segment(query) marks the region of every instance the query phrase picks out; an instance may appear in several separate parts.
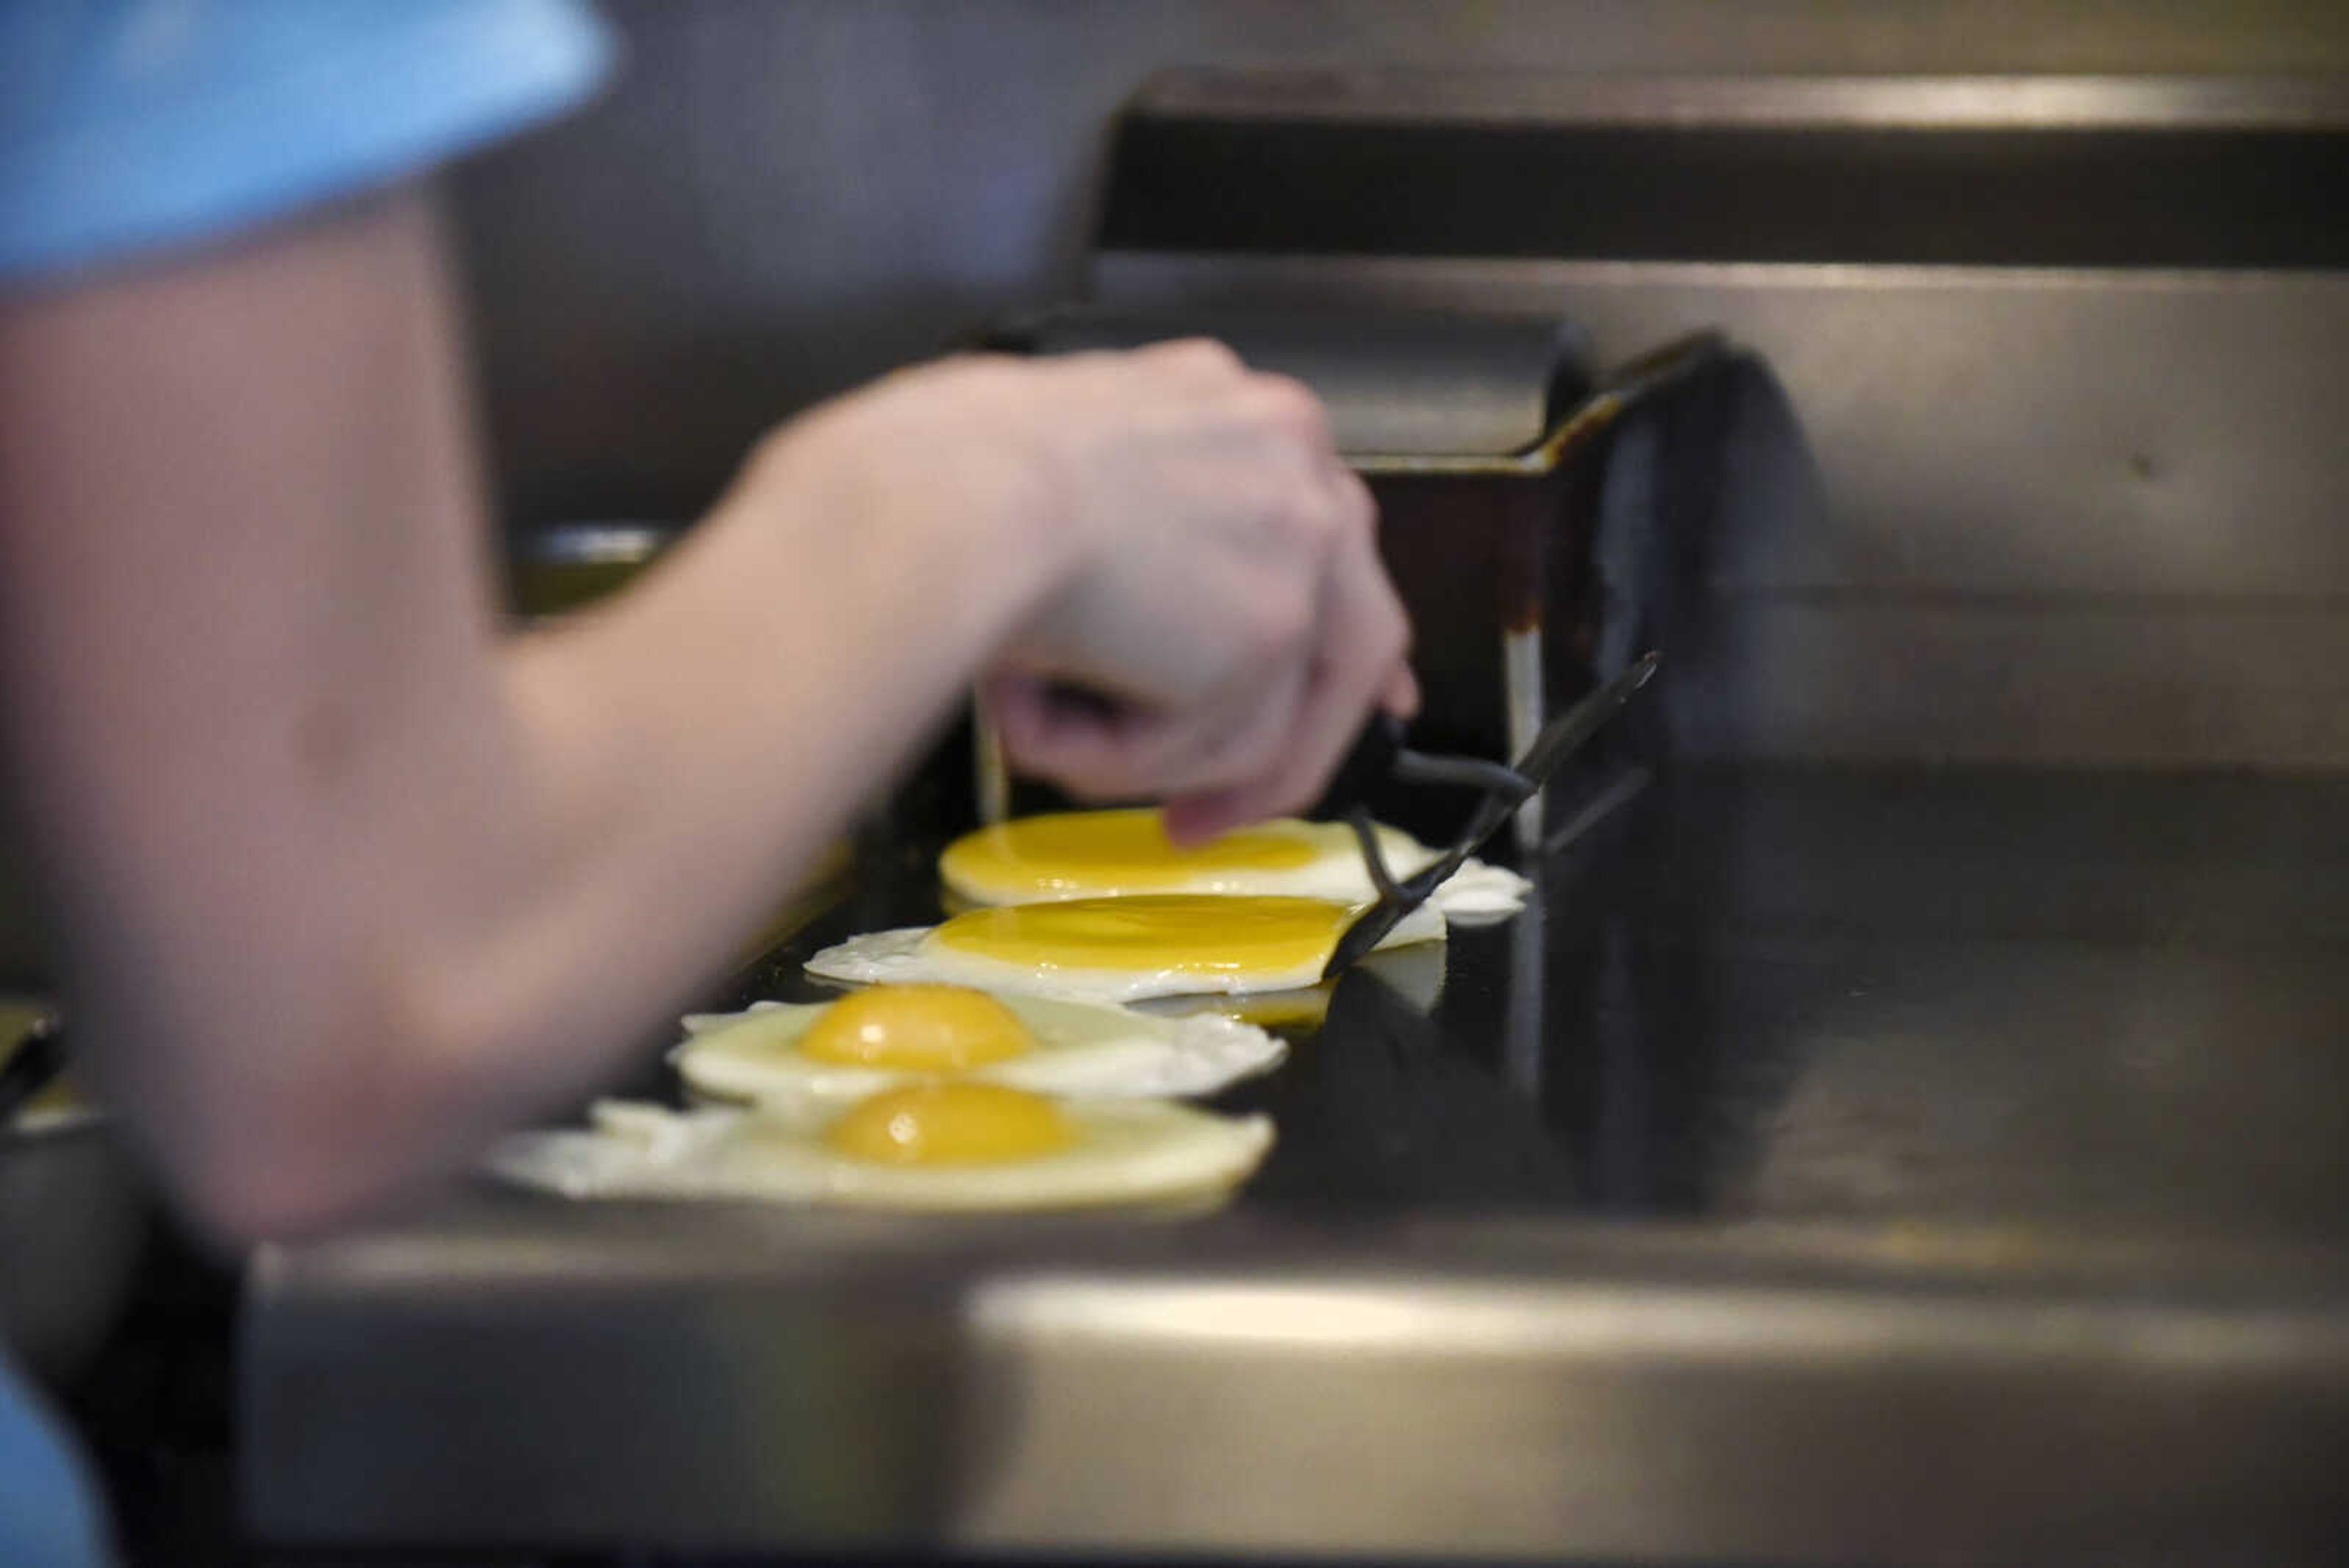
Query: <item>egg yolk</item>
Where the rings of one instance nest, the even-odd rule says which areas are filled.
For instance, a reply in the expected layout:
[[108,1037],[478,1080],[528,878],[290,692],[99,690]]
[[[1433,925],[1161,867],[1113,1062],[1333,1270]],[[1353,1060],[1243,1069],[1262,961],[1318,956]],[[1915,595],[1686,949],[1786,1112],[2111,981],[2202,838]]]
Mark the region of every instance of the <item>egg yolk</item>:
[[1164,891],[1185,887],[1206,891],[1237,891],[1216,884],[1222,874],[1271,870],[1293,870],[1311,863],[1319,851],[1309,838],[1265,827],[1237,830],[1201,845],[1177,848],[1166,836],[1161,813],[1154,808],[1041,815],[993,826],[957,840],[943,855],[941,869],[951,881],[1000,890],[1017,888],[1034,896]]
[[1048,1097],[1008,1086],[976,1080],[916,1085],[884,1091],[862,1100],[832,1124],[824,1137],[833,1150],[854,1158],[895,1165],[977,1164],[1012,1161],[1052,1153],[1071,1146],[1075,1134],[1059,1106]]
[[798,1041],[798,1054],[823,1062],[916,1073],[954,1073],[1017,1056],[1031,1049],[1034,1041],[1018,1016],[994,996],[970,988],[939,983],[879,986],[851,994],[827,1007]]
[[1321,899],[1274,896],[1151,895],[983,909],[957,915],[936,929],[931,940],[944,947],[1040,970],[1061,969],[1226,976],[1286,973],[1322,965],[1354,911],[1343,905]]
[[1327,987],[1218,998],[1213,1011],[1238,1022],[1273,1032],[1318,1028],[1326,1019],[1331,996]]

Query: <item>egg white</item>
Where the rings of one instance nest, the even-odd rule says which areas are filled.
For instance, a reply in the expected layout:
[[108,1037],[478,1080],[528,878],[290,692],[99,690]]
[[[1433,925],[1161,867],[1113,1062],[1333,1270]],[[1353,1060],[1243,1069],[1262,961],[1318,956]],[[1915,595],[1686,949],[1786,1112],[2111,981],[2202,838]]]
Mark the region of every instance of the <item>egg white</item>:
[[[1039,860],[1030,873],[1003,875],[959,852],[991,831],[983,828],[958,840],[940,856],[940,878],[952,896],[970,905],[1000,905],[1122,896],[1139,892],[1296,896],[1366,905],[1377,896],[1351,829],[1346,824],[1278,817],[1251,825],[1242,831],[1288,839],[1310,848],[1313,858],[1297,867],[1203,867],[1188,875],[1133,886],[1087,868]],[[1436,889],[1430,902],[1458,923],[1483,924],[1506,919],[1523,909],[1532,884],[1512,870],[1471,857]],[[1440,853],[1392,826],[1375,825],[1374,832],[1390,870],[1398,879],[1411,877],[1440,858]]]
[[[1192,994],[1149,999],[1130,1004],[1131,1011],[1168,1018],[1215,1015],[1275,1031],[1301,1032],[1319,1028],[1336,992],[1334,984],[1324,983],[1281,992]],[[1422,1015],[1431,1012],[1442,999],[1446,963],[1444,944],[1423,942],[1373,952],[1358,964],[1357,971],[1381,982],[1392,996]]]
[[678,1112],[641,1102],[601,1102],[591,1110],[591,1129],[519,1134],[503,1139],[485,1165],[492,1176],[514,1185],[579,1199],[747,1200],[936,1212],[970,1212],[1195,1203],[1226,1195],[1256,1170],[1274,1139],[1268,1116],[1223,1116],[1166,1100],[1102,1100],[1062,1103],[1061,1110],[1077,1135],[1071,1147],[1019,1161],[896,1166],[840,1154],[823,1140],[823,1119],[804,1104],[796,1110],[711,1108]]
[[670,1060],[694,1092],[719,1099],[752,1102],[812,1101],[838,1106],[897,1085],[945,1075],[987,1081],[1068,1098],[1188,1097],[1213,1094],[1239,1079],[1270,1070],[1287,1054],[1282,1042],[1260,1029],[1221,1016],[1153,1017],[1111,1004],[1037,996],[1004,995],[998,998],[1024,1025],[1034,1043],[1027,1053],[948,1075],[832,1063],[799,1054],[795,1044],[832,1004],[763,1003],[746,1012],[687,1018],[688,1039],[671,1052]]
[[[1283,969],[1261,969],[1243,974],[1201,975],[1171,969],[1115,969],[1055,965],[1044,967],[947,947],[931,940],[935,927],[912,927],[864,933],[818,951],[804,966],[811,976],[854,983],[938,981],[973,986],[1003,995],[1015,994],[1123,1002],[1165,996],[1272,992],[1313,987],[1320,982],[1320,961],[1309,961]],[[1442,940],[1445,933],[1444,916],[1424,904],[1406,917],[1377,945],[1380,950]]]

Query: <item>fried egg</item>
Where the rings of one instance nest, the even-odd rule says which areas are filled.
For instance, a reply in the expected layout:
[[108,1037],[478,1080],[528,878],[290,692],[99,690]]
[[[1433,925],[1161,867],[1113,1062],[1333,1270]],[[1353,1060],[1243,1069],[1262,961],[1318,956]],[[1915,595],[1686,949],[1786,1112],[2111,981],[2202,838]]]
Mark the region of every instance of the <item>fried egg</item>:
[[1273,1141],[1268,1116],[1226,1117],[1163,1100],[1061,1101],[995,1082],[945,1080],[898,1085],[824,1115],[713,1107],[679,1113],[641,1103],[605,1102],[591,1110],[591,1129],[516,1135],[497,1145],[487,1164],[492,1175],[512,1183],[574,1199],[746,1199],[926,1211],[991,1211],[1135,1205],[1194,1205],[1226,1195],[1256,1169]]
[[[936,926],[868,932],[817,952],[806,964],[809,974],[831,980],[872,983],[933,981],[1014,993],[1122,1002],[1172,995],[1276,992],[1316,985],[1340,936],[1358,911],[1346,904],[1298,897],[1164,894],[1070,900],[972,909]],[[1443,939],[1444,917],[1424,905],[1404,919],[1379,945],[1382,948]]]
[[691,1089],[709,1097],[753,1102],[812,1100],[837,1104],[909,1082],[945,1076],[989,1082],[1074,1098],[1204,1096],[1278,1064],[1286,1048],[1264,1030],[1220,1016],[1152,1017],[1112,1004],[1028,996],[999,996],[958,985],[916,983],[877,986],[817,1005],[767,1003],[746,1012],[687,1019],[688,1038],[669,1058]]
[[[1296,990],[1234,994],[1213,993],[1157,998],[1131,1003],[1131,1010],[1167,1018],[1215,1015],[1282,1034],[1302,1036],[1322,1026],[1337,989],[1330,983]],[[1371,953],[1356,967],[1361,973],[1381,983],[1393,997],[1423,1015],[1432,1012],[1441,999],[1446,962],[1444,943],[1422,942]]]
[[[1153,808],[1046,813],[988,826],[956,840],[939,857],[940,877],[952,894],[971,905],[1009,905],[1140,894],[1282,895],[1366,904],[1376,896],[1358,844],[1346,824],[1279,818],[1243,827],[1200,845],[1178,848],[1166,836],[1162,813]],[[1522,909],[1531,885],[1514,872],[1471,858],[1438,888],[1433,902],[1455,920],[1504,919]],[[1439,859],[1439,853],[1403,832],[1382,825],[1374,829],[1383,857],[1396,877],[1406,877]]]

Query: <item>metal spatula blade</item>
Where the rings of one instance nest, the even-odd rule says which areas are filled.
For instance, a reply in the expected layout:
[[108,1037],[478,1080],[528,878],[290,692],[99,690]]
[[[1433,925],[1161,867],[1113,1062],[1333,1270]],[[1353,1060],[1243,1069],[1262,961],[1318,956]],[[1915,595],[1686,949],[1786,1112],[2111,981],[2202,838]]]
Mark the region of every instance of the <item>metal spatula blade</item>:
[[1512,770],[1508,785],[1491,787],[1461,836],[1441,859],[1406,879],[1394,879],[1386,867],[1366,815],[1358,809],[1350,819],[1380,897],[1342,932],[1321,975],[1330,980],[1364,957],[1506,824],[1517,805],[1543,786],[1560,765],[1609,722],[1654,675],[1661,655],[1652,650],[1541,730]]

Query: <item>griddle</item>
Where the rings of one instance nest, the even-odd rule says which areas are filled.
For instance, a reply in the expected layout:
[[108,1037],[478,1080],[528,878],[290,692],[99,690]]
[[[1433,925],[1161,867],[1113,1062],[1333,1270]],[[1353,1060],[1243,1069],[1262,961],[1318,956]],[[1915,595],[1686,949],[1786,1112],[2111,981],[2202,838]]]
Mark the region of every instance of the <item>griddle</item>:
[[[2349,785],[2315,780],[1678,768],[1532,871],[1537,901],[1515,923],[1454,934],[1433,1005],[1409,972],[1353,971],[1280,1073],[1226,1098],[1276,1116],[1279,1146],[1238,1201],[1217,1215],[1144,1222],[1096,1216],[940,1221],[731,1207],[587,1206],[475,1187],[407,1219],[255,1261],[242,1346],[243,1486],[259,1535],[298,1549],[826,1555],[844,1552],[1841,1563],[2333,1560],[2349,1523],[2337,1463],[2349,1435]],[[809,994],[798,961],[837,935],[935,916],[926,845],[885,853],[835,909],[742,973],[722,1002]]]

